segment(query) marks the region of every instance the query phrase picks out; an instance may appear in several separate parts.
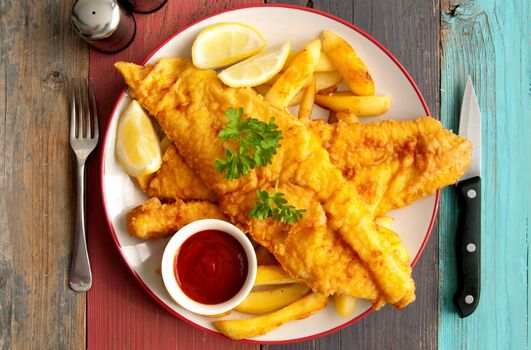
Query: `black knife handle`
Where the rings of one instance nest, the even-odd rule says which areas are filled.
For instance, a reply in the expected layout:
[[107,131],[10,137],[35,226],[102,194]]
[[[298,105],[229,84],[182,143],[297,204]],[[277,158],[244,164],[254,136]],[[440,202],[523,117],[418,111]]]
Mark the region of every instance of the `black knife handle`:
[[457,238],[457,258],[460,270],[458,271],[459,281],[459,288],[454,298],[454,302],[457,307],[460,317],[464,318],[472,314],[478,305],[480,294],[480,244],[481,222],[481,182],[480,177],[475,177],[462,181],[457,184],[458,195],[461,205],[460,219]]

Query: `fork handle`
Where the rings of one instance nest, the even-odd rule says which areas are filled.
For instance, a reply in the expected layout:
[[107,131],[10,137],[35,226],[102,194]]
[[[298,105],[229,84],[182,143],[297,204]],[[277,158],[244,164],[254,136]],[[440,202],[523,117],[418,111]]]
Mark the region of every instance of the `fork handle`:
[[76,230],[73,253],[72,262],[70,272],[69,282],[70,288],[77,292],[85,292],[89,290],[92,284],[92,277],[88,254],[86,237],[85,214],[85,160],[78,160],[77,167],[77,205],[76,226]]

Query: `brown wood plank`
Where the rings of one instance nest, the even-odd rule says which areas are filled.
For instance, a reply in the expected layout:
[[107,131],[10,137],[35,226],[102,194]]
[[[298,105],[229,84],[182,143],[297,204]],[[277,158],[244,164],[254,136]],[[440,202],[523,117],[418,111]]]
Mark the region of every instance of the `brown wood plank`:
[[72,1],[27,1],[3,0],[0,4],[0,112],[2,119],[0,130],[0,331],[0,349],[80,349],[85,347],[85,294],[79,294],[70,290],[67,283],[74,232],[74,184],[72,155],[68,141],[69,116],[66,80],[86,76],[88,69],[88,49],[77,38],[71,28],[69,18]]
[[[99,161],[100,150],[90,163],[91,184],[95,190],[88,194],[89,210],[88,216],[89,249],[93,272],[93,286],[88,295],[88,348],[93,349],[259,349],[258,345],[240,343],[196,329],[175,317],[158,305],[138,284],[126,268],[111,238],[105,219],[99,187]],[[135,14],[137,25],[137,35],[132,45],[122,52],[112,55],[104,54],[91,50],[90,57],[90,72],[94,80],[100,117],[100,129],[104,131],[116,100],[124,85],[123,80],[112,64],[120,59],[140,63],[154,49],[174,32],[194,21],[224,9],[256,2],[252,0],[239,0],[208,2],[170,0],[161,10],[148,15]]]
[[[406,0],[389,1],[379,0],[319,0],[313,1],[295,0],[293,1],[267,1],[272,2],[287,3],[314,7],[342,18],[361,28],[382,43],[404,66],[418,85],[432,113],[436,116],[439,110],[439,3],[435,0],[413,2]],[[437,255],[437,232],[434,230],[421,258],[415,267],[413,275],[417,286],[417,300],[405,309],[398,311],[388,306],[382,310],[371,314],[359,322],[337,333],[315,340],[302,343],[282,346],[263,346],[263,348],[288,349],[437,349],[437,326],[438,322],[437,309]]]

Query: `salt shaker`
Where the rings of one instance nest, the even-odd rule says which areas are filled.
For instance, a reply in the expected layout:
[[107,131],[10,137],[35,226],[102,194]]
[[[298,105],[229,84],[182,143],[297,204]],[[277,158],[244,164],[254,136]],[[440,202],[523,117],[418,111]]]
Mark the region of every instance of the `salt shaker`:
[[76,32],[87,42],[96,49],[106,53],[112,53],[120,51],[126,48],[134,39],[136,32],[136,23],[133,15],[120,6],[116,0],[77,0],[72,8],[71,19],[72,24]]
[[158,10],[164,6],[167,1],[168,0],[124,0],[129,6],[133,12],[144,13],[150,13]]

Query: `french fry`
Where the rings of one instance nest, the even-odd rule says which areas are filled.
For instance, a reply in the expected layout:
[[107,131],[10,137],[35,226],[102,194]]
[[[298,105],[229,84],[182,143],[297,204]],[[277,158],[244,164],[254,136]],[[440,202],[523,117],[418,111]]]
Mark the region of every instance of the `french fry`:
[[347,317],[351,316],[354,312],[356,307],[356,298],[353,297],[345,294],[341,294],[337,295],[333,295],[333,299],[336,310],[340,316]]
[[348,123],[359,123],[360,121],[356,114],[346,111],[336,111],[338,112],[333,112],[334,114],[335,120],[340,121],[342,121]]
[[255,286],[262,285],[287,284],[290,283],[298,282],[290,276],[278,263],[274,265],[258,265],[257,270],[256,278],[254,284]]
[[284,307],[296,301],[306,295],[311,290],[307,285],[300,283],[290,285],[268,290],[253,291],[246,297],[242,303],[235,307],[235,310],[240,312],[257,315],[275,311]]
[[267,333],[280,326],[290,321],[307,318],[325,307],[328,301],[328,297],[321,293],[312,293],[279,310],[263,316],[236,320],[222,320],[214,322],[214,326],[222,333],[228,337],[235,340],[239,339],[256,337]]
[[298,119],[309,119],[312,113],[314,103],[314,99],[316,92],[316,80],[313,75],[308,86],[304,91],[298,112]]
[[316,83],[316,91],[320,93],[322,93],[321,91],[328,89],[335,86],[341,82],[342,78],[340,74],[336,72],[315,72],[314,75]]
[[336,94],[329,95],[315,95],[315,101],[319,106],[327,108],[334,111],[345,111],[352,112],[358,116],[375,116],[383,114],[389,110],[391,103],[391,96],[347,96]]
[[338,70],[336,68],[328,56],[322,51],[320,57],[319,62],[315,70],[317,72],[330,72]]
[[293,106],[298,105],[301,103],[304,92],[304,90],[300,90],[293,98],[289,103],[288,106]]
[[274,265],[278,264],[277,260],[275,258],[272,253],[271,253],[264,247],[260,245],[256,247],[255,252],[257,257],[257,261],[258,265]]
[[319,94],[323,94],[324,95],[333,93],[337,91],[337,86],[331,86],[328,88],[324,89],[320,91],[319,90]]
[[321,43],[319,39],[316,39],[307,44],[305,48],[298,54],[295,57],[289,66],[281,75],[272,86],[265,96],[265,100],[272,104],[275,107],[284,109],[288,106],[290,102],[301,89],[306,81],[306,79],[312,75],[319,61],[321,50]]
[[365,64],[363,63],[354,50],[346,41],[336,34],[329,30],[324,30],[322,36],[323,46],[323,50],[328,56],[350,88],[355,95],[366,96],[374,95],[375,89],[374,82]]

